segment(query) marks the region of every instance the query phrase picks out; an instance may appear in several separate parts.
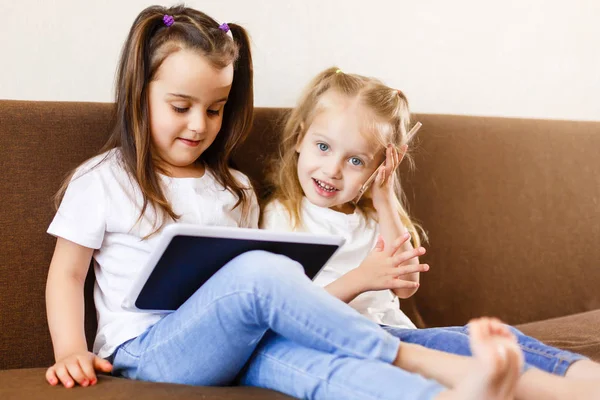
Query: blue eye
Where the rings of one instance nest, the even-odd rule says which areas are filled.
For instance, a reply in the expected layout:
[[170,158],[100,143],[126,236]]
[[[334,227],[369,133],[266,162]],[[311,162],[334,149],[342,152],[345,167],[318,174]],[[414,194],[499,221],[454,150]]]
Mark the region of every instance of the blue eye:
[[352,157],[350,160],[350,163],[351,161],[352,165],[357,166],[363,165],[363,161],[356,157]]
[[318,143],[317,145],[319,149],[320,150],[324,152],[328,150],[329,148],[329,146],[327,144],[323,143]]

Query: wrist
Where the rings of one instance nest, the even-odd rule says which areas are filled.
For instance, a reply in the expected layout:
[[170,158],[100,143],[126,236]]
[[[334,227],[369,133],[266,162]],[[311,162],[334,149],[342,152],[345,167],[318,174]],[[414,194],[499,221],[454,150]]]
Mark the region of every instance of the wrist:
[[385,213],[389,213],[393,212],[395,208],[394,203],[394,197],[392,196],[386,196],[386,197],[382,199],[378,198],[373,198],[373,206],[377,212],[378,214]]
[[352,291],[352,293],[356,296],[370,289],[366,285],[365,274],[363,270],[360,266],[346,273],[345,275],[347,287]]
[[55,352],[55,361],[58,362],[71,356],[75,354],[81,354],[89,352],[87,346],[74,346],[70,347],[61,349],[60,350]]

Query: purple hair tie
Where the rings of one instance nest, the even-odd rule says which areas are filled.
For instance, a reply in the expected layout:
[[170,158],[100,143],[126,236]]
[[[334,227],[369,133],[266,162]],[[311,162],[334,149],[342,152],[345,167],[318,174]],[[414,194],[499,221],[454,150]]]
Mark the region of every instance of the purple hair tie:
[[226,33],[228,33],[230,30],[230,28],[228,24],[226,23],[224,23],[219,26],[219,29]]
[[174,23],[174,19],[173,16],[165,14],[163,17],[163,21],[166,26],[169,27]]

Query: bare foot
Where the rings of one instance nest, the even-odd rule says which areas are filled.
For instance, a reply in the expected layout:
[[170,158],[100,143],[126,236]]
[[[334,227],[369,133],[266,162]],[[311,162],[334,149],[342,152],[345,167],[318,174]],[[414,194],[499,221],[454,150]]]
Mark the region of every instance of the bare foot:
[[444,399],[479,400],[514,400],[516,387],[523,364],[523,355],[513,334],[502,324],[497,319],[481,318],[471,321],[469,327],[471,348],[475,362],[463,380],[454,389],[444,393],[437,398],[440,400]]

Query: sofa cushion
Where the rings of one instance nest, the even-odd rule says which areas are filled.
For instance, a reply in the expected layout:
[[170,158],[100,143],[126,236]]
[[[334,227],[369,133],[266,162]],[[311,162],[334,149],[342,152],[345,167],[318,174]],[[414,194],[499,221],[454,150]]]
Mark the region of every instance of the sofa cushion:
[[597,310],[588,312],[576,314],[564,317],[550,319],[542,321],[524,324],[517,326],[522,332],[539,340],[549,345],[573,352],[582,354],[597,362],[600,362],[600,337],[598,333],[600,330],[600,310]]
[[27,399],[42,398],[47,400],[58,399],[64,400],[92,398],[96,400],[107,399],[115,400],[136,398],[153,400],[164,399],[191,399],[195,398],[207,400],[212,399],[216,400],[223,399],[233,400],[237,399],[254,400],[283,400],[292,398],[278,392],[254,387],[207,387],[133,381],[110,376],[100,375],[97,384],[91,387],[84,388],[77,386],[71,389],[67,389],[62,386],[51,387],[45,380],[45,369],[41,368],[26,369],[0,370],[0,399]]

